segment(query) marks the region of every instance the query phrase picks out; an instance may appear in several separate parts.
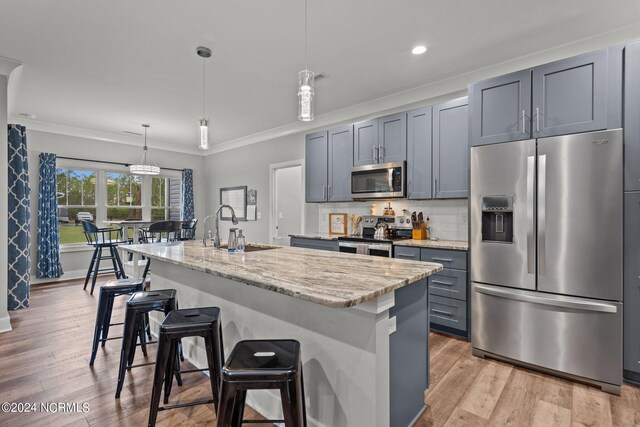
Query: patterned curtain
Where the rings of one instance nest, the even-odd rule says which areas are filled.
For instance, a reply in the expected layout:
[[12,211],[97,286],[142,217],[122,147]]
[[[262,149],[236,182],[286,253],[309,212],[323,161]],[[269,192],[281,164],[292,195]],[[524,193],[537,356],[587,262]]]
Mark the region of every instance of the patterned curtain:
[[39,157],[40,162],[39,175],[38,231],[38,253],[37,278],[59,278],[63,273],[60,258],[59,244],[58,223],[57,195],[56,190],[56,155],[49,153],[41,153]]
[[29,307],[30,281],[30,189],[29,185],[26,131],[25,127],[18,125],[8,125],[8,285],[8,310],[14,310]]
[[194,211],[193,188],[193,169],[184,169],[182,172],[182,201],[181,206],[182,210],[181,214],[181,218],[183,221],[190,220],[194,218]]

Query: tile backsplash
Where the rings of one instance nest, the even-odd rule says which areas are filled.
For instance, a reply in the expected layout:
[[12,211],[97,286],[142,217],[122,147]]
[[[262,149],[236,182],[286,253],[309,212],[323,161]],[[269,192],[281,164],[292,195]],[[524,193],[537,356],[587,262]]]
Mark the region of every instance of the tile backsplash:
[[[432,236],[442,240],[468,240],[468,199],[432,200],[412,200],[400,199],[391,201],[391,205],[397,215],[402,215],[403,208],[412,211],[423,212],[424,218],[429,216]],[[342,213],[360,215],[369,215],[371,203],[375,204],[375,215],[382,215],[387,202],[382,200],[362,202],[328,203],[318,205],[318,231],[324,233],[328,232],[328,213]]]

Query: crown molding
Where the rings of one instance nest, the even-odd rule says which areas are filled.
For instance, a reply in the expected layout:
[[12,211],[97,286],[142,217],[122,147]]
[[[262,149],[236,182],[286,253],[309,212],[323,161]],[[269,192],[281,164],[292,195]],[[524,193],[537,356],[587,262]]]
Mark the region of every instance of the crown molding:
[[[22,124],[29,130],[37,131],[102,141],[141,147],[142,141],[142,137],[123,135],[114,133],[58,124],[36,120],[32,120],[16,116],[9,116],[9,122]],[[167,143],[147,138],[147,142],[148,146],[155,149],[202,156],[202,151],[196,147],[192,147]]]

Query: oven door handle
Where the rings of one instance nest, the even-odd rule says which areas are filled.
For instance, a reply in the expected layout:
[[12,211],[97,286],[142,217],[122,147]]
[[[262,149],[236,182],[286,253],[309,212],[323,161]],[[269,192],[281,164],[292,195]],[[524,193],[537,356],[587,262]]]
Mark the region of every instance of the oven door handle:
[[356,248],[357,248],[357,243],[343,242],[339,242],[339,247]]

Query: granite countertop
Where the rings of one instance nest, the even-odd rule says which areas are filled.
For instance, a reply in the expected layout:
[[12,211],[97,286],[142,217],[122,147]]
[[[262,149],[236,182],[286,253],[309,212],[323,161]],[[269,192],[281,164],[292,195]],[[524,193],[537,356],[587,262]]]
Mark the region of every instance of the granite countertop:
[[441,264],[421,262],[291,247],[277,247],[273,249],[253,252],[235,253],[203,246],[201,240],[180,242],[127,245],[126,250],[157,260],[237,281],[312,302],[332,307],[349,307],[371,300],[399,288],[422,279],[443,269]]
[[338,239],[339,235],[325,233],[321,233],[317,232],[319,233],[307,233],[289,234],[289,237],[304,238],[312,239],[329,240],[334,240],[334,241]]
[[406,240],[393,241],[395,246],[405,246],[425,248],[455,250],[468,251],[469,247],[468,241],[442,240],[418,240],[408,239]]

